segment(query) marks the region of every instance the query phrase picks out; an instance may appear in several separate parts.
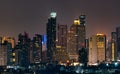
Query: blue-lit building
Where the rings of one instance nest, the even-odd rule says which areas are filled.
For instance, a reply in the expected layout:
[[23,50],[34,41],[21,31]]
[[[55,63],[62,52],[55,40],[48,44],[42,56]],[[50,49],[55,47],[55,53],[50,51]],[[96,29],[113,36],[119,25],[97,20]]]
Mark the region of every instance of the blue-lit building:
[[47,39],[47,37],[45,33],[43,36],[42,34],[42,42],[45,43],[46,43]]
[[47,46],[46,48],[47,37],[45,33],[43,36],[42,34],[42,62],[46,62],[47,60]]
[[48,22],[46,26],[47,28],[46,27],[47,37],[47,57],[48,61],[53,61],[54,60],[54,56],[56,48],[56,12],[52,12],[50,15],[49,20],[48,18]]

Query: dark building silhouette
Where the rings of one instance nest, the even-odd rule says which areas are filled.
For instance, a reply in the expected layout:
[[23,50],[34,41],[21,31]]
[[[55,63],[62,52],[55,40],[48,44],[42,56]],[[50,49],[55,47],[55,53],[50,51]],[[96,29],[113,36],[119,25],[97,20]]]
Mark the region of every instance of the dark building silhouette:
[[80,24],[81,25],[85,25],[85,21],[86,15],[81,15],[79,16]]
[[118,27],[116,28],[117,40],[117,48],[118,56],[118,60],[120,60],[120,27]]
[[18,65],[22,67],[28,67],[28,66],[30,63],[30,42],[31,42],[30,38],[29,38],[27,33],[25,32],[23,36],[21,33],[18,35],[18,43],[15,47],[14,53],[16,54],[15,57],[15,65]]
[[48,19],[47,28],[46,27],[47,31],[46,29],[47,35],[47,57],[49,61],[55,60],[54,59],[54,58],[56,47],[56,12],[52,12],[50,15],[50,18]]
[[[32,50],[33,52],[31,52],[32,54],[31,58],[33,57],[33,63],[40,63],[42,61],[42,35],[36,34],[35,37],[34,36],[32,42],[33,43],[33,49]],[[31,60],[32,60],[32,59]]]
[[79,51],[79,59],[78,59],[80,63],[84,64],[85,66],[87,64],[88,60],[88,50],[84,48],[81,48]]

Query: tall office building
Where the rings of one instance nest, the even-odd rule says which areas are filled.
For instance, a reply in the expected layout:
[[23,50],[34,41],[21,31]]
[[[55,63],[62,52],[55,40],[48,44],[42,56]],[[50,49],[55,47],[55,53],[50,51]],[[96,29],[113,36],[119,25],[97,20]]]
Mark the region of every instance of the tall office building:
[[97,35],[93,35],[93,36],[89,38],[89,65],[92,65],[100,63],[104,61],[105,61],[105,56],[106,52],[105,54],[106,48],[106,35],[102,34],[95,34]]
[[13,64],[12,61],[12,52],[15,45],[15,39],[11,37],[0,37],[0,53],[1,51],[0,55],[2,56],[0,56],[2,60],[0,61],[4,63],[1,63],[1,65],[9,65],[9,66]]
[[11,43],[9,43],[6,41],[5,41],[1,44],[0,45],[0,66],[11,66],[12,64],[12,47]]
[[112,47],[111,44],[111,40],[107,40],[106,43],[106,61],[109,62],[110,62],[114,53],[112,52],[114,52],[111,47]]
[[117,59],[120,60],[120,27],[118,27],[116,28],[117,40],[117,49],[118,55]]
[[65,49],[67,48],[67,25],[58,25],[58,29],[57,32],[58,30],[57,35],[58,33],[57,37],[58,36],[57,46],[60,46]]
[[66,62],[68,60],[67,49],[67,25],[58,25],[57,32],[57,44],[56,49],[57,47],[56,59],[57,61]]
[[28,67],[28,66],[30,63],[30,43],[31,41],[29,37],[28,38],[28,33],[25,32],[22,36],[21,32],[18,36],[18,43],[15,47],[15,49],[13,53],[14,58],[13,59],[14,64],[17,65],[21,66],[22,67]]
[[56,49],[56,12],[52,12],[51,14],[50,12],[50,18],[48,19],[47,28],[46,33],[47,31],[47,53],[48,61],[50,61],[54,60],[55,53]]
[[117,36],[116,32],[112,32],[111,35],[111,61],[117,61],[117,42],[116,44],[117,40]]
[[33,36],[32,44],[33,42],[33,51],[32,49],[33,53],[33,62],[36,63],[40,63],[42,60],[42,35],[36,34],[34,38]]
[[74,24],[71,26],[69,31],[68,32],[68,38],[67,42],[68,46],[67,47],[70,60],[78,61],[78,53],[79,49],[83,48],[84,46],[85,48],[85,43],[86,33],[85,26],[85,22],[82,21],[85,19],[85,16],[81,15],[80,18],[81,19],[78,19],[74,20]]

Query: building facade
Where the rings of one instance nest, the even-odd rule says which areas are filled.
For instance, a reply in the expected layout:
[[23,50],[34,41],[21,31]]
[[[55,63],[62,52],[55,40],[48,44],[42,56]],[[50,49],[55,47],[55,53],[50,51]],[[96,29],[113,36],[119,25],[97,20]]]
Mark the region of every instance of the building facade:
[[28,67],[30,63],[30,43],[31,41],[28,35],[28,33],[24,32],[26,33],[22,34],[20,33],[18,36],[18,43],[15,47],[13,52],[13,56],[14,58],[13,59],[14,65],[17,65],[21,67]]
[[89,38],[89,63],[88,61],[89,65],[92,65],[100,63],[105,61],[106,57],[106,51],[105,53],[106,49],[106,35],[102,34],[95,34],[97,35],[93,35],[93,36]]
[[4,43],[0,44],[0,66],[12,66],[13,62],[12,64],[12,49],[13,51],[12,47],[11,43],[10,43],[6,41]]
[[42,35],[36,34],[34,38],[33,36],[32,44],[33,43],[32,56],[30,57],[33,57],[33,63],[40,63],[42,60]]
[[56,49],[57,47],[56,60],[59,62],[66,62],[68,60],[67,47],[67,25],[58,25],[57,32],[57,42]]
[[111,60],[114,53],[114,52],[111,47],[112,47],[111,44],[111,40],[107,40],[106,43],[106,62],[109,62],[113,60]]
[[80,21],[81,19],[82,18],[74,20],[74,24],[70,26],[70,30],[68,32],[68,37],[67,44],[67,48],[70,60],[78,61],[78,53],[79,49],[83,48],[84,46],[85,48],[85,42],[86,34],[85,25],[85,21],[84,23],[80,23],[84,20]]
[[48,61],[54,61],[54,59],[56,48],[56,12],[52,12],[50,15],[50,19],[49,17],[46,30],[47,34],[47,55]]
[[117,61],[117,36],[116,32],[112,32],[111,35],[111,53],[112,57],[111,55],[111,61]]

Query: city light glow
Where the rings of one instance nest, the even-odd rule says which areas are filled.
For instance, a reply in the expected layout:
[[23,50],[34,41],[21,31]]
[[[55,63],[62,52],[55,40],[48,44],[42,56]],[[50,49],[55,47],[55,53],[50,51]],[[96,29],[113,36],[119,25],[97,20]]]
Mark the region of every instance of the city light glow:
[[52,18],[56,18],[57,14],[56,12],[51,12],[50,15]]
[[74,25],[80,25],[80,20],[79,19],[75,19],[74,21]]

